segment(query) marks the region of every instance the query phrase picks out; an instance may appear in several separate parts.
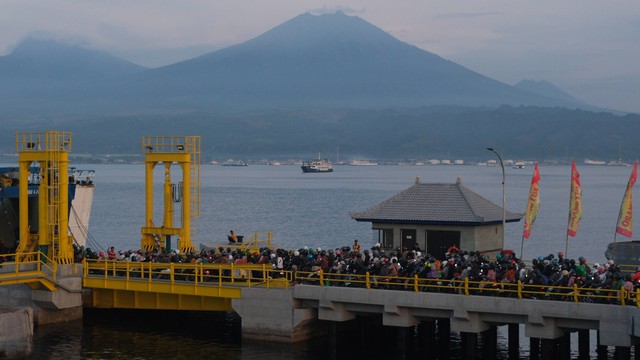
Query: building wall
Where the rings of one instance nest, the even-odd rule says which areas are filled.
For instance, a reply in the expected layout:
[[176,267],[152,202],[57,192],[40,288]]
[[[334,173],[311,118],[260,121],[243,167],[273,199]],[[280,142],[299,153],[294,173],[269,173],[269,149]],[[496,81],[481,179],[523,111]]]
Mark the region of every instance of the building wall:
[[502,224],[493,224],[490,225],[474,227],[476,245],[476,250],[484,253],[489,256],[493,256],[500,251],[495,249],[500,249],[503,247],[502,240]]
[[[452,231],[460,231],[460,249],[468,251],[487,251],[501,248],[502,224],[495,224],[484,226],[457,226],[435,225],[397,224],[372,223],[372,229],[393,229],[393,245],[392,249],[402,247],[402,229],[416,229],[416,240],[422,250],[426,249],[426,230]],[[489,255],[494,254],[492,251]]]

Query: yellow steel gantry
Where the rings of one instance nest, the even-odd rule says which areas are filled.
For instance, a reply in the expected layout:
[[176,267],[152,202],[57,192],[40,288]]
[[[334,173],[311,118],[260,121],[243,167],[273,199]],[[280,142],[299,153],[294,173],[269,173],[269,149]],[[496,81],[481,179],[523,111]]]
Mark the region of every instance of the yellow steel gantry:
[[[143,138],[142,146],[145,157],[146,178],[145,183],[146,194],[145,225],[141,230],[142,235],[141,246],[144,250],[150,251],[155,249],[166,250],[170,247],[170,237],[175,234],[178,238],[177,249],[184,253],[195,251],[191,241],[191,231],[192,223],[200,214],[200,136],[148,136]],[[163,221],[162,226],[155,226],[153,219],[153,170],[158,163],[164,163],[164,198]],[[173,220],[173,201],[182,201],[182,216],[181,227],[175,227]],[[174,163],[178,164],[182,171],[182,182],[177,184],[171,184],[171,167]]]
[[[16,133],[16,150],[19,156],[19,241],[17,252],[25,259],[38,250],[45,254],[51,259],[61,264],[73,264],[74,255],[72,239],[68,234],[69,194],[68,154],[71,150],[71,142],[72,138],[70,132],[47,131],[48,132]],[[38,162],[40,166],[40,180],[38,190],[38,223],[37,227],[29,223],[28,187],[30,174],[29,169],[34,162]]]

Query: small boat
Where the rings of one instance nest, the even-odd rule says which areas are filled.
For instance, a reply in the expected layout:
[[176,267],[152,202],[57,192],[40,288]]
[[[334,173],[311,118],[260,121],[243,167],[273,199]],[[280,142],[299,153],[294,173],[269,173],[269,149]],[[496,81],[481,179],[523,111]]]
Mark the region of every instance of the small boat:
[[512,167],[512,168],[517,169],[524,169],[525,165],[525,162],[523,161],[515,161]]
[[321,173],[334,172],[331,163],[326,159],[321,159],[318,153],[318,158],[311,161],[303,161],[301,168],[304,173]]
[[596,160],[588,159],[590,158],[585,158],[584,160],[584,164],[587,165],[604,165],[607,163],[604,161]]
[[379,163],[366,160],[354,160],[348,163],[351,166],[375,166]]
[[228,160],[220,164],[222,166],[248,166],[248,164],[246,162],[239,160],[228,159]]
[[608,166],[630,166],[632,165],[624,162],[620,159],[617,160],[613,160],[607,163]]

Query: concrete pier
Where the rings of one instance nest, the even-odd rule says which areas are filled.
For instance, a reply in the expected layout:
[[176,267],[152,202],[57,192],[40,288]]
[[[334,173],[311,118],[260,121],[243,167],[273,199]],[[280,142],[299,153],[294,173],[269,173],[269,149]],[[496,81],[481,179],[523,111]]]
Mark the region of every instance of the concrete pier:
[[[460,333],[463,345],[462,354],[467,358],[477,358],[482,350],[485,358],[494,358],[497,353],[497,326],[508,326],[509,358],[518,358],[520,346],[520,326],[524,327],[524,335],[530,338],[530,359],[570,359],[571,332],[578,332],[578,344],[581,358],[589,358],[589,330],[596,330],[599,334],[598,356],[605,359],[607,346],[617,347],[617,358],[629,359],[630,349],[638,340],[635,334],[640,334],[640,311],[637,307],[521,299],[403,291],[393,291],[324,286],[298,285],[288,289],[247,288],[243,290],[241,299],[232,299],[232,307],[241,316],[243,338],[273,341],[293,342],[328,334],[335,336],[336,329],[333,324],[359,324],[360,329],[378,329],[376,334],[367,334],[365,338],[373,342],[377,334],[385,339],[393,338],[398,347],[395,351],[401,356],[410,345],[428,351],[432,349],[446,358],[449,351],[451,333]],[[482,347],[479,348],[478,335],[482,335]],[[421,342],[412,345],[408,340]],[[416,328],[418,336],[411,334]],[[355,332],[365,336],[360,330]]]
[[[248,339],[285,342],[296,342],[328,334],[327,323],[318,322],[318,309],[310,307],[302,307],[302,301],[293,298],[293,289],[283,289],[245,288],[242,294],[242,299],[232,299],[232,308],[240,315],[242,324],[242,337]],[[332,321],[342,322],[355,319],[355,313],[348,316],[333,318]]]
[[[57,272],[56,291],[34,289],[24,284],[0,286],[0,332],[3,328],[6,333],[0,333],[0,352],[12,353],[18,351],[23,355],[30,353],[31,338],[35,327],[53,323],[57,323],[81,319],[83,311],[82,304],[82,266],[78,264],[58,265]],[[10,273],[16,269],[9,264],[2,267],[2,271]]]
[[30,355],[32,351],[31,344],[34,328],[33,309],[26,307],[22,308],[15,308],[11,310],[0,310],[0,357],[5,358],[21,358]]

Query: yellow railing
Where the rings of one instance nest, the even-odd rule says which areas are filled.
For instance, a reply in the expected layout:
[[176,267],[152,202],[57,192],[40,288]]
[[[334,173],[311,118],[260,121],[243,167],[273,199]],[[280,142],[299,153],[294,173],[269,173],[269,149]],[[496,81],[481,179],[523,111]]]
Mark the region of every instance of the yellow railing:
[[125,262],[121,261],[97,260],[84,260],[84,276],[109,280],[142,281],[153,283],[189,284],[207,286],[241,286],[248,287],[252,286],[283,287],[288,287],[292,281],[292,272],[274,270],[271,264],[256,265],[252,264],[184,263]]
[[[10,285],[24,283],[40,282],[42,278],[54,282],[57,280],[57,263],[41,252],[36,252],[15,254],[1,254],[4,260],[0,265],[0,285]],[[47,284],[48,288],[53,285]]]
[[625,305],[634,304],[640,308],[640,302],[635,300],[640,296],[640,291],[628,292],[623,289],[617,290],[575,286],[570,287],[524,284],[519,281],[514,283],[482,281],[433,279],[417,277],[394,277],[375,275],[368,273],[362,275],[329,273],[321,271],[282,271],[273,269],[271,264],[257,265],[253,264],[167,263],[114,261],[105,260],[84,260],[84,276],[107,280],[142,281],[153,283],[190,284],[196,286],[241,287],[262,286],[287,288],[293,284],[299,284],[376,289],[401,290],[419,292],[458,294],[468,296],[493,296],[523,299],[533,299],[593,303],[605,303]]
[[255,232],[250,235],[244,238],[243,243],[239,244],[240,249],[243,250],[253,252],[258,254],[261,248],[267,248],[271,249],[272,247],[271,243],[272,239],[272,232]]
[[395,277],[372,275],[368,273],[362,275],[327,273],[322,271],[308,272],[298,271],[294,273],[293,278],[296,283],[326,286],[347,286],[374,289],[407,290],[417,292],[429,292],[459,294],[469,296],[478,295],[508,297],[523,299],[540,299],[592,303],[613,303],[623,305],[634,304],[640,308],[640,302],[636,301],[640,294],[640,290],[628,292],[623,289],[617,290],[587,287],[578,287],[576,283],[571,287],[524,284],[519,281],[514,283],[481,281],[433,279],[415,277]]

